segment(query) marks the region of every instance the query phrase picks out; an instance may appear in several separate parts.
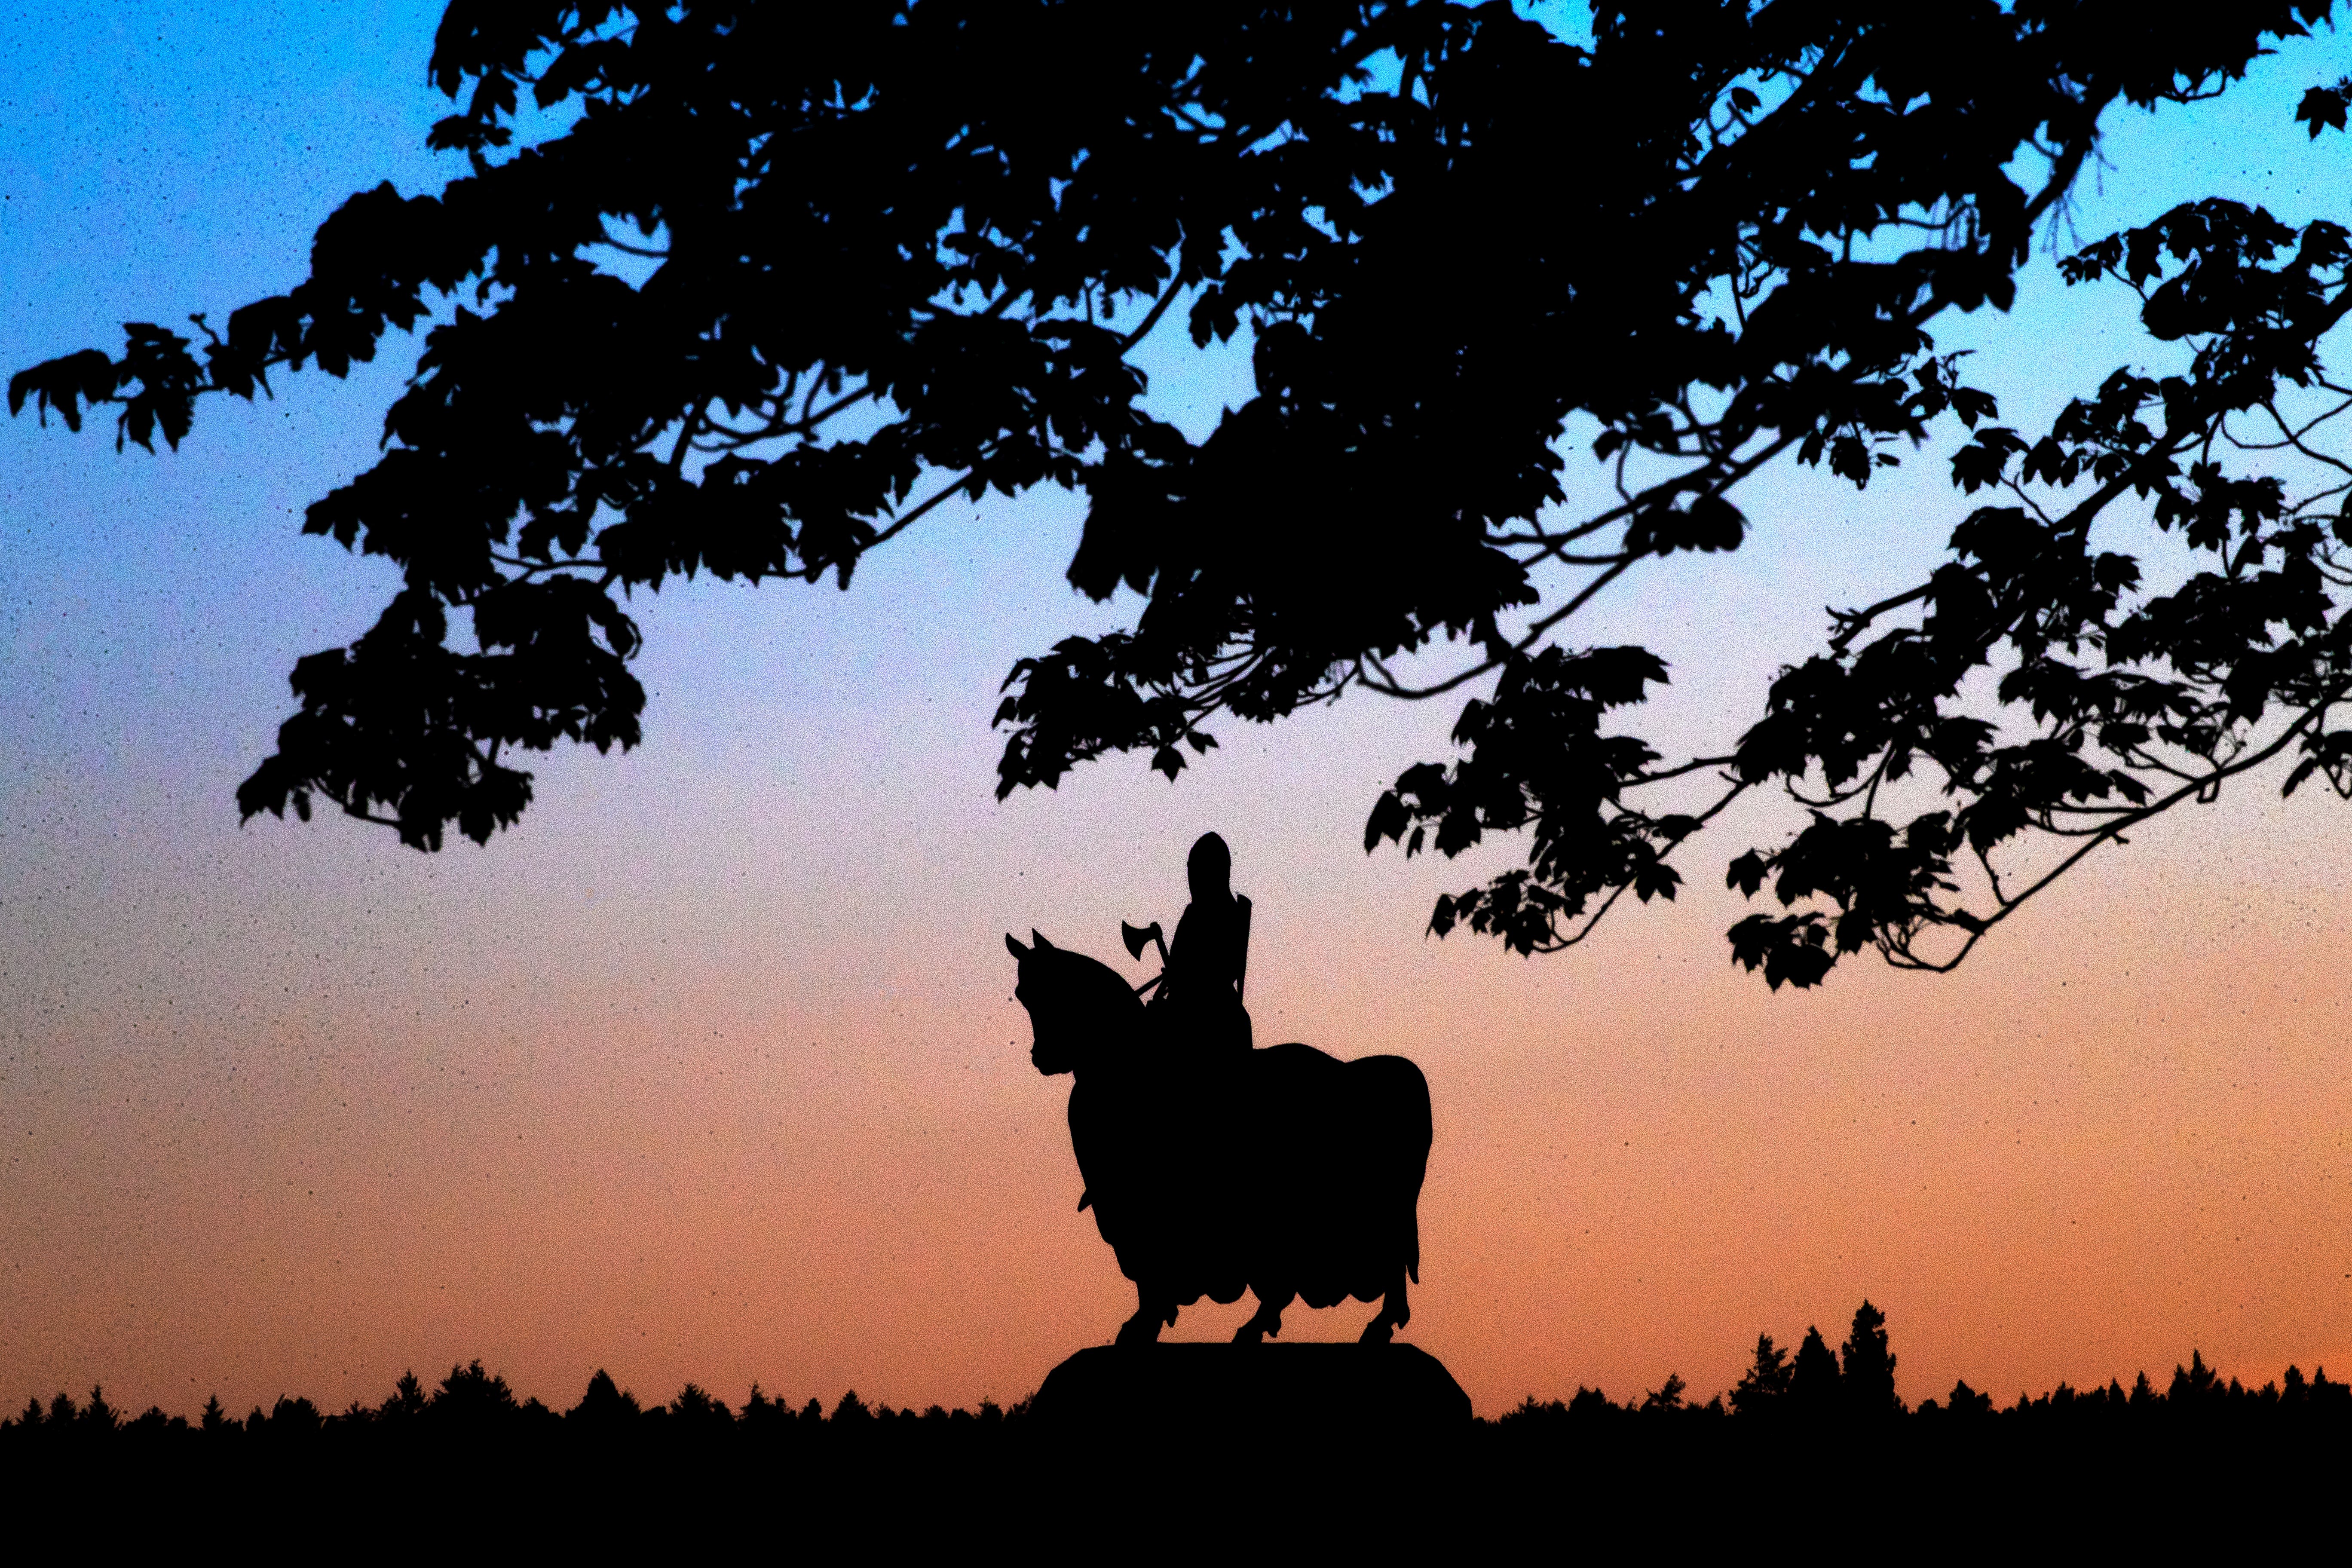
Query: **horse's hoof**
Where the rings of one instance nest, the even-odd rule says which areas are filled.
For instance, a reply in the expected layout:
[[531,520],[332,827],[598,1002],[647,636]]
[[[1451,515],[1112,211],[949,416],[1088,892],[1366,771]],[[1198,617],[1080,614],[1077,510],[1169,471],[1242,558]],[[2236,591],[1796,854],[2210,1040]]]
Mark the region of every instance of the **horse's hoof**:
[[1360,1339],[1360,1343],[1391,1343],[1392,1333],[1392,1327],[1385,1318],[1377,1318],[1365,1328]]
[[1255,1344],[1263,1342],[1264,1331],[1249,1324],[1245,1324],[1234,1331],[1232,1342],[1237,1344]]

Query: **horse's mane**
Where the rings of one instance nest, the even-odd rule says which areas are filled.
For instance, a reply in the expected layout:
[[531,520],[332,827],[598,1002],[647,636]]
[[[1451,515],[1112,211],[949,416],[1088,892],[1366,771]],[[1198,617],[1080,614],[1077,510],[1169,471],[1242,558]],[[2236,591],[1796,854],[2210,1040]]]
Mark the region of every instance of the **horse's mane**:
[[1140,1015],[1144,1005],[1128,982],[1109,965],[1085,953],[1065,948],[1046,948],[1035,951],[1033,957],[1052,960],[1052,983],[1064,1003],[1099,1010],[1108,1015]]

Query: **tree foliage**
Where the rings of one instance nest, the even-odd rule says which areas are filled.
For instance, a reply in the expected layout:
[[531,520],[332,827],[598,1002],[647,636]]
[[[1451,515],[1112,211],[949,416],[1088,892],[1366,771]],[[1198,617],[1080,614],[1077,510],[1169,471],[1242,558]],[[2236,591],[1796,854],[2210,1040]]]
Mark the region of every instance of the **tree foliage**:
[[[277,373],[368,361],[393,330],[425,329],[416,373],[387,413],[382,460],[309,509],[304,528],[398,564],[403,585],[368,632],[294,666],[295,712],[237,797],[245,816],[332,804],[425,849],[512,825],[531,796],[515,752],[640,740],[639,635],[619,595],[682,575],[834,579],[950,500],[1063,486],[1088,503],[1070,582],[1097,599],[1137,595],[1131,626],[1024,658],[1006,679],[1000,795],[1124,751],[1174,777],[1227,716],[1264,722],[1357,689],[1416,700],[1467,691],[1453,759],[1408,767],[1371,809],[1364,841],[1457,855],[1492,834],[1526,834],[1525,864],[1438,903],[1433,920],[1538,952],[1576,943],[1622,895],[1674,898],[1680,847],[1748,791],[1784,789],[1805,813],[1788,837],[1731,858],[1727,883],[1779,905],[1732,928],[1733,956],[1773,984],[1814,984],[1843,953],[1939,970],[2099,844],[2275,758],[2289,791],[2316,777],[2352,794],[2352,731],[2330,727],[2348,686],[2343,483],[2321,426],[2350,405],[2319,351],[2346,306],[2347,231],[2203,199],[2072,257],[2070,282],[2137,290],[2147,332],[2189,356],[2173,375],[2120,368],[2037,432],[2016,430],[1927,331],[1939,317],[2011,302],[2018,273],[2117,108],[2209,97],[2330,10],[2319,0],[2167,13],[2094,0],[1876,7],[1820,0],[1603,4],[1580,43],[1500,3],[1339,0],[1139,6],[1080,0],[454,4],[437,33],[432,78],[458,107],[431,134],[469,167],[436,196],[361,192],[319,228],[309,279],[188,335],[134,322],[120,355],[84,350],[16,375],[11,411],[114,410],[119,442],[182,441],[203,395],[267,394]],[[1907,447],[1947,437],[1964,506],[1946,562],[1912,590],[1834,616],[1821,652],[1781,673],[1752,727],[1676,756],[1619,727],[1668,672],[1648,649],[1575,645],[1575,614],[1656,557],[1737,550],[1752,528],[1734,492],[1776,458],[1823,466],[1860,489]],[[1247,332],[1255,392],[1199,441],[1148,413],[1137,344],[1181,330],[1198,346]],[[2147,521],[2195,552],[2197,569],[2161,594],[2093,524]],[[2344,126],[2352,80],[2312,89],[2296,114],[2311,136]],[[1601,503],[1570,502],[1571,432],[1608,468]]]

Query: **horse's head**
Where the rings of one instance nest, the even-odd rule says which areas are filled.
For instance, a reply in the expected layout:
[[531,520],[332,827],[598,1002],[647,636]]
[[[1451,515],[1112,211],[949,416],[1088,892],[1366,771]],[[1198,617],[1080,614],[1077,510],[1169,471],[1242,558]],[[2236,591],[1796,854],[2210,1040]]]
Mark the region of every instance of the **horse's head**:
[[1033,929],[1033,945],[1025,948],[1008,932],[1006,945],[1020,965],[1015,995],[1030,1014],[1033,1026],[1032,1064],[1047,1075],[1077,1071],[1092,1059],[1105,1033],[1138,1026],[1142,1006],[1127,983],[1106,964],[1081,953],[1056,948]]

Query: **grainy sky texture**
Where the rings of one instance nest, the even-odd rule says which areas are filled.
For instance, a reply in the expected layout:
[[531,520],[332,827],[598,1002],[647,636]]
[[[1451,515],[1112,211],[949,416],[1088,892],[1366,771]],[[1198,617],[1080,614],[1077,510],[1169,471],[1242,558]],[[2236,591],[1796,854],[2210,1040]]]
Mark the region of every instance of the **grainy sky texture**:
[[[2351,806],[2263,784],[2137,836],[2004,928],[1953,978],[1904,976],[1853,960],[1821,993],[1774,994],[1728,964],[1722,860],[1787,826],[1769,805],[1710,831],[1679,905],[1622,910],[1586,949],[1536,962],[1421,933],[1432,898],[1499,865],[1361,853],[1363,815],[1402,765],[1444,755],[1454,710],[1356,699],[1268,730],[1227,725],[1223,748],[1173,788],[1125,759],[997,805],[989,713],[1013,658],[1133,611],[1084,602],[1061,581],[1080,514],[1059,495],[940,512],[863,565],[854,589],[700,584],[643,601],[647,742],[632,756],[553,755],[519,830],[428,858],[354,822],[236,824],[233,787],[270,747],[297,656],[346,641],[373,618],[389,574],[298,530],[302,507],[366,464],[415,342],[350,378],[285,377],[274,403],[207,406],[181,452],[156,458],[18,418],[0,432],[0,1405],[101,1382],[116,1405],[380,1400],[399,1373],[478,1358],[561,1408],[600,1364],[648,1398],[679,1387],[953,1405],[1024,1396],[1066,1353],[1107,1338],[1133,1300],[1078,1197],[1062,1114],[1068,1082],[1034,1074],[1001,937],[1008,928],[1114,956],[1119,919],[1173,921],[1192,837],[1220,828],[1259,912],[1249,982],[1259,1037],[1419,1059],[1437,1103],[1412,1340],[1446,1359],[1484,1413],[1592,1384],[1622,1399],[1679,1372],[1702,1396],[1732,1382],[1758,1332],[1840,1334],[1865,1294],[1887,1312],[1906,1397],[2162,1374],[2191,1351],[2256,1382],[2294,1362],[2352,1373]],[[433,189],[451,170],[423,152],[433,5],[253,4],[56,7],[0,40],[0,370],[119,338],[116,323],[227,310],[299,279],[316,221],[362,185]],[[1931,452],[1859,494],[1801,471],[1771,476],[1745,499],[1759,532],[1735,560],[1681,558],[1630,577],[1577,640],[1648,640],[1675,664],[1663,721],[1683,732],[1745,727],[1773,669],[1820,637],[1821,610],[1907,585],[1966,510]],[[2259,199],[2289,221],[2348,217],[2347,142],[2308,143],[2288,117],[2303,88],[2352,68],[2343,39],[2290,47],[2219,104],[2116,118],[2072,218],[2084,241],[2201,194]],[[2016,311],[1937,323],[2022,427],[2123,362],[2157,363],[2118,290],[2063,290],[2042,257]],[[1238,385],[1245,353],[1192,356],[1174,332],[1145,352],[1159,407],[1203,430]],[[1286,1336],[1351,1339],[1371,1309],[1292,1312]],[[1177,1337],[1224,1337],[1246,1306],[1187,1310]]]

